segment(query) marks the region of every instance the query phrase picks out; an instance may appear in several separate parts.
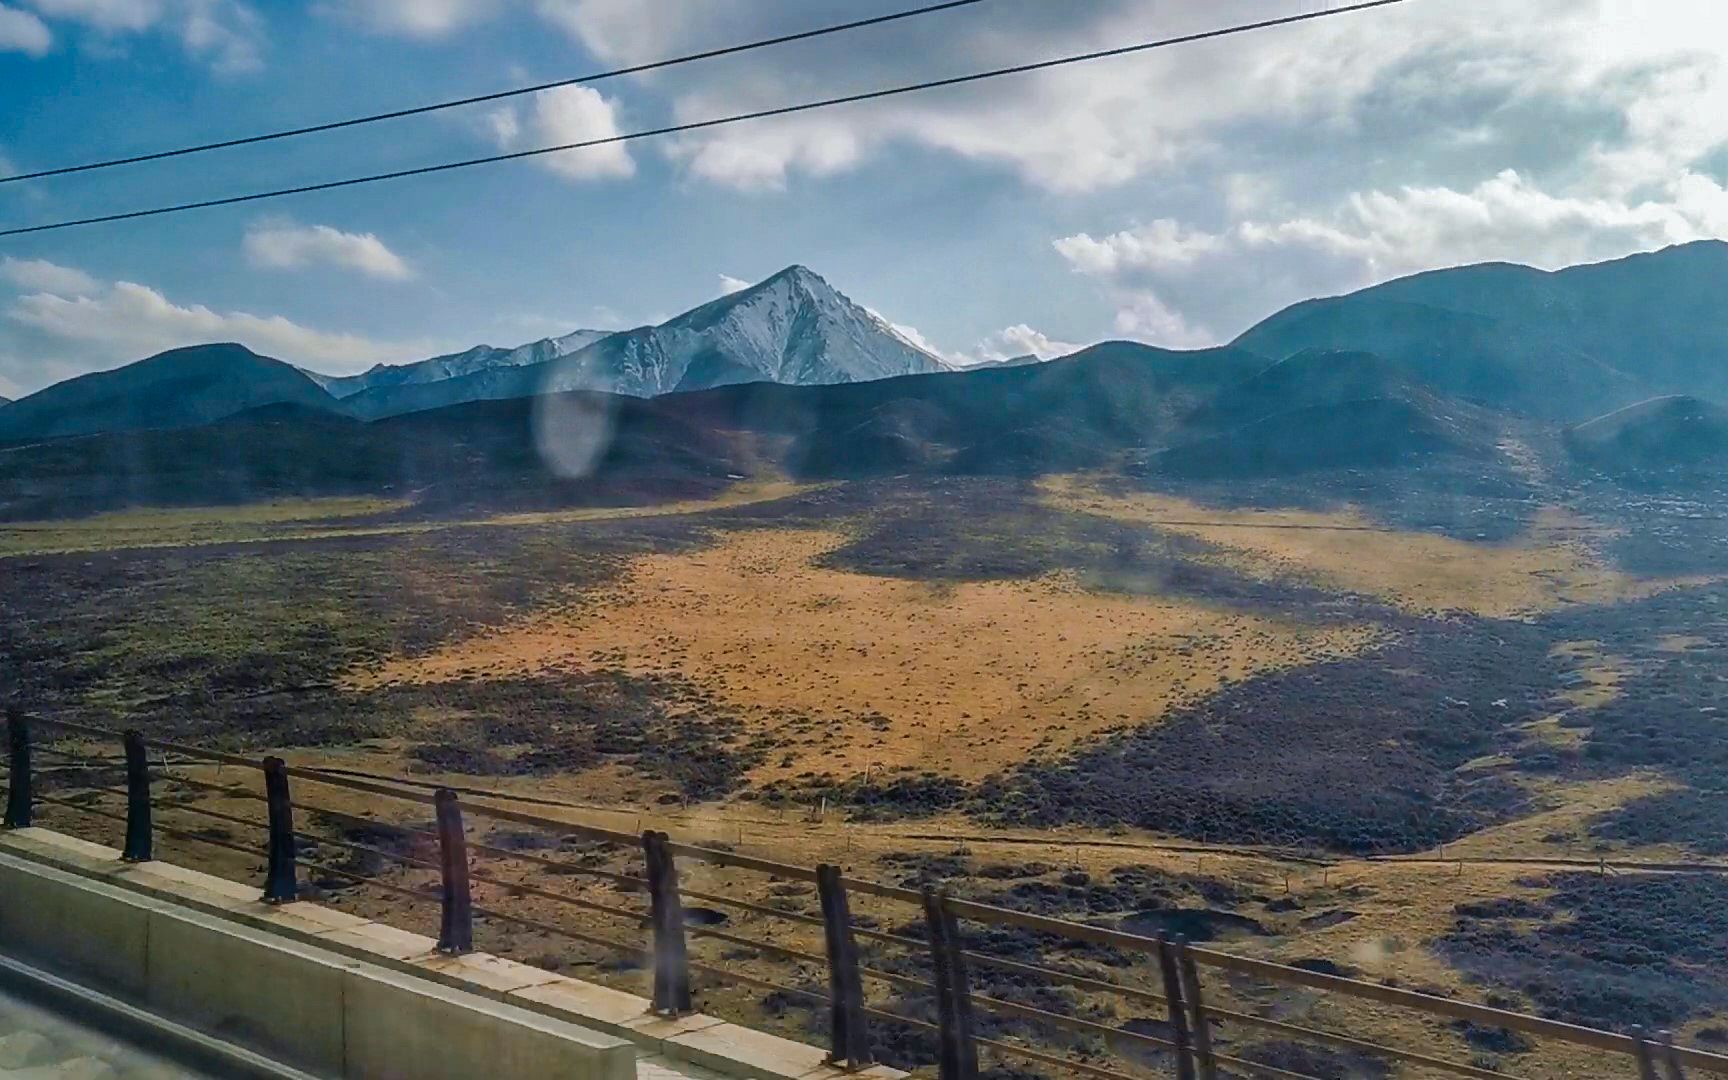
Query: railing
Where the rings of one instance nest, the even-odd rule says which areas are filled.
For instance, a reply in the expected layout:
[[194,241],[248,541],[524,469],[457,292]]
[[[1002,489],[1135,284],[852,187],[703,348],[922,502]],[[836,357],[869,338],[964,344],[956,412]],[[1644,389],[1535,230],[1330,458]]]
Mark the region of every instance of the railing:
[[[1312,1080],[1307,1074],[1223,1052],[1218,1028],[1256,1030],[1281,1039],[1368,1054],[1422,1073],[1501,1079],[1510,1073],[1217,1005],[1202,985],[1202,970],[1499,1028],[1622,1058],[1644,1080],[1680,1080],[1686,1068],[1728,1076],[1728,1057],[1676,1044],[1667,1032],[1619,1034],[1390,986],[1190,946],[1179,937],[1151,937],[969,901],[932,888],[913,890],[845,876],[834,866],[803,867],[673,840],[663,832],[626,833],[477,802],[461,803],[455,791],[391,784],[163,741],[56,719],[30,721],[16,711],[7,714],[9,756],[5,828],[29,826],[37,805],[54,806],[124,825],[123,858],[149,861],[156,834],[256,857],[259,851],[224,838],[162,824],[159,811],[266,831],[263,899],[275,904],[299,897],[301,869],[439,906],[438,949],[455,955],[473,950],[475,916],[617,953],[652,967],[652,1009],[670,1016],[692,1011],[692,973],[810,1003],[827,1012],[832,1062],[853,1069],[873,1064],[871,1027],[892,1024],[933,1037],[943,1080],[967,1080],[978,1075],[980,1051],[1045,1067],[1054,1075],[1133,1080],[1151,1070],[1171,1070],[1181,1080],[1214,1080],[1222,1069],[1241,1074]],[[1157,962],[1150,988],[1007,959],[966,947],[961,922],[1024,930],[1149,957]],[[302,795],[310,785],[433,808],[433,830],[388,825],[438,853],[430,858],[306,832],[294,824],[297,805],[324,820],[374,830],[384,822],[292,799],[291,780]],[[1158,1010],[1163,1035],[1134,1031],[978,993],[972,974],[980,968]],[[463,813],[580,839],[640,848],[644,872],[635,874],[470,840]],[[35,791],[36,752],[97,772],[113,765],[32,742],[32,723],[122,749],[126,784],[81,783],[76,799]],[[821,917],[680,886],[679,861],[759,873],[815,886]],[[638,944],[473,902],[476,885],[649,929],[648,941]],[[822,953],[686,923],[686,897],[822,934]],[[978,1033],[980,1013],[1145,1054],[1137,1061],[1097,1064],[1095,1053],[1065,1055]],[[649,897],[646,911],[475,871],[476,857],[596,880]],[[712,941],[827,974],[827,991],[777,982],[689,955],[691,939]],[[437,875],[437,889],[399,884],[306,857],[302,841]],[[922,914],[922,938],[861,925],[850,909],[854,895],[903,905]],[[264,804],[265,821],[153,796],[157,780],[198,796]],[[917,977],[864,964],[859,940],[929,959],[928,976]],[[263,793],[167,771],[198,763],[262,774]],[[867,993],[872,985],[934,999],[934,1020],[899,1012]],[[91,804],[93,795],[124,798],[124,813]],[[151,769],[152,751],[182,764]]]

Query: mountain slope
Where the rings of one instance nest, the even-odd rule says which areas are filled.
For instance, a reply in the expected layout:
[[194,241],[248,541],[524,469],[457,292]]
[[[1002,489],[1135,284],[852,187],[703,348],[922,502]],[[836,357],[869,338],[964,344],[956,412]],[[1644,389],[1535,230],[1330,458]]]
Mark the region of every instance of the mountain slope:
[[1282,476],[1331,469],[1380,469],[1419,465],[1435,457],[1456,457],[1487,460],[1495,455],[1493,445],[1480,427],[1399,396],[1322,403],[1275,413],[1233,430],[1175,446],[1153,457],[1153,469],[1165,475],[1196,479],[1243,479]]
[[1728,283],[1728,243],[1704,241],[1608,262],[1550,272],[1507,264],[1483,264],[1417,274],[1344,296],[1294,305],[1246,332],[1236,344],[1279,357],[1315,347],[1371,351],[1412,365],[1437,387],[1485,405],[1574,422],[1660,393],[1728,397],[1728,308],[1719,299]]
[[1413,369],[1371,353],[1310,349],[1281,360],[1220,391],[1185,418],[1191,428],[1216,431],[1237,427],[1295,408],[1377,398],[1418,396],[1427,393]]
[[402,391],[377,386],[347,399],[355,416],[382,417],[469,401],[509,398],[572,390],[598,390],[639,397],[751,382],[773,382],[794,385],[829,385],[948,370],[944,363],[905,340],[883,321],[851,301],[806,267],[793,266],[757,285],[705,304],[666,323],[612,334],[566,356],[518,367],[489,369]]
[[1387,295],[1449,306],[1503,320],[1516,319],[1529,333],[1564,342],[1608,365],[1635,376],[1659,392],[1728,398],[1728,314],[1720,300],[1728,281],[1728,242],[1700,241],[1601,263],[1575,266],[1550,273],[1528,271],[1518,289],[1468,267],[1392,282]]
[[1574,457],[1612,474],[1681,469],[1728,467],[1728,410],[1691,397],[1671,396],[1646,401],[1573,427],[1566,432],[1565,444]]
[[1363,294],[1301,303],[1274,316],[1237,339],[1238,346],[1276,357],[1287,357],[1310,349],[1374,353],[1411,370],[1436,389],[1486,406],[1552,419],[1578,419],[1636,399],[1643,394],[1639,380],[1567,345],[1563,337],[1533,333],[1512,321],[1374,294]]
[[0,442],[105,432],[198,425],[263,405],[289,403],[316,409],[335,408],[334,400],[301,371],[286,363],[259,355],[238,344],[223,343],[172,350],[119,368],[76,377],[18,400],[0,412]]
[[[1182,354],[1129,343],[1109,343],[1069,358],[1042,364],[809,387],[754,382],[646,399],[589,392],[464,404],[367,423],[308,407],[274,405],[191,430],[126,432],[0,451],[0,518],[31,518],[90,512],[132,504],[209,504],[273,497],[362,493],[414,494],[423,505],[543,505],[598,499],[634,499],[723,488],[729,476],[771,471],[813,478],[900,473],[1027,473],[1107,462],[1122,451],[1161,443],[1199,400],[1265,365],[1264,359],[1227,349]],[[604,450],[580,477],[565,478],[543,454],[548,414],[563,418],[552,434],[605,434]]]
[[401,365],[378,365],[359,375],[340,377],[320,376],[309,372],[325,389],[338,398],[346,398],[366,390],[437,382],[470,375],[492,369],[521,367],[545,362],[577,351],[609,335],[611,331],[580,329],[560,337],[543,339],[511,349],[480,345],[464,351]]

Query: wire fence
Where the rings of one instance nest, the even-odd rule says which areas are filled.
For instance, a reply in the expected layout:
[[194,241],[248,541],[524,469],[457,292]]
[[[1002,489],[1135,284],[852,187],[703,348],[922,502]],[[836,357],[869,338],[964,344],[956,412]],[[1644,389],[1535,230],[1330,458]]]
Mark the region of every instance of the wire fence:
[[[551,818],[405,782],[400,784],[196,747],[55,719],[30,719],[15,711],[7,715],[6,828],[29,827],[39,805],[123,827],[123,859],[149,861],[158,835],[244,857],[247,873],[262,870],[264,900],[289,904],[303,895],[302,879],[347,882],[390,899],[437,906],[439,951],[472,952],[476,918],[596,950],[648,971],[653,1011],[672,1016],[693,1011],[693,976],[765,993],[782,1008],[809,1008],[825,1023],[832,1061],[858,1069],[874,1063],[886,1047],[902,1065],[935,1064],[944,1080],[971,1080],[984,1058],[1069,1076],[1203,1080],[1239,1075],[1319,1080],[1311,1072],[1241,1056],[1239,1033],[1257,1032],[1288,1043],[1364,1055],[1415,1074],[1506,1078],[1498,1064],[1456,1060],[1352,1032],[1327,1030],[1219,1002],[1245,997],[1239,984],[1316,992],[1330,1002],[1353,1002],[1421,1018],[1471,1023],[1612,1056],[1644,1080],[1680,1080],[1688,1070],[1728,1076],[1728,1057],[1677,1044],[1667,1032],[1613,1032],[1191,945],[1178,936],[1148,936],[971,901],[935,888],[909,889],[845,875],[834,865],[807,867],[675,840],[662,831],[626,832]],[[1015,931],[1067,947],[1098,947],[1130,958],[1119,979],[991,954],[986,937],[967,927],[998,934]],[[686,885],[681,878],[698,866],[766,876],[780,888],[813,886],[821,915]],[[391,823],[330,805],[339,794],[418,813],[433,811],[428,825]],[[596,865],[593,857],[542,853],[568,840],[641,855],[641,871]],[[602,899],[509,876],[534,870],[647,901]],[[540,851],[490,841],[465,819],[524,830],[547,843]],[[852,912],[855,897],[911,918],[897,930]],[[730,920],[715,907],[756,919],[757,936],[717,928]],[[1131,1026],[1109,1023],[1117,1003],[1154,1014]],[[36,724],[61,734],[52,746],[32,739]],[[262,847],[237,840],[236,828],[263,834]],[[188,775],[205,766],[220,772],[215,780]],[[743,962],[776,965],[771,979]],[[308,823],[342,830],[336,837],[307,827]],[[700,943],[722,949],[718,956],[693,950]],[[208,825],[188,828],[180,815]]]

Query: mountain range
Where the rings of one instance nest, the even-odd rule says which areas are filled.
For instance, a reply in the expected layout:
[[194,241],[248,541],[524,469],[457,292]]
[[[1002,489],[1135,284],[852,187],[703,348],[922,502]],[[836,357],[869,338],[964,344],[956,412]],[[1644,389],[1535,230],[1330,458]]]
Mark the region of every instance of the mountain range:
[[570,390],[596,390],[641,397],[753,381],[822,385],[949,370],[946,363],[918,347],[804,266],[792,266],[756,285],[717,299],[660,325],[615,332],[583,330],[509,349],[486,346],[404,365],[380,365],[358,376],[332,377],[302,370],[231,344],[183,347],[112,370],[77,377],[30,395],[0,417],[0,442],[114,431],[191,426],[273,402],[306,405],[369,420],[473,401],[523,397]]
[[336,398],[348,398],[362,392],[406,385],[433,383],[474,374],[487,369],[523,367],[546,362],[575,352],[609,335],[610,331],[580,329],[560,337],[548,338],[510,349],[479,345],[465,351],[401,365],[378,364],[363,374],[334,377],[307,371],[309,375]]
[[[342,491],[413,491],[425,501],[544,503],[703,488],[764,470],[814,478],[930,473],[1023,475],[1084,468],[1122,468],[1173,484],[1394,470],[1497,491],[1572,472],[1705,475],[1728,464],[1728,381],[1728,308],[1704,302],[1728,284],[1728,245],[1708,242],[1556,273],[1495,263],[1430,273],[1280,311],[1224,348],[1184,352],[1111,341],[1056,360],[951,370],[800,266],[659,325],[582,340],[581,333],[512,350],[477,350],[340,380],[321,380],[235,346],[198,346],[57,385],[0,410],[0,439],[17,443],[83,433],[99,437],[45,442],[0,453],[0,516],[16,517],[150,501],[187,502]],[[546,454],[548,439],[589,440],[601,449],[574,477]]]

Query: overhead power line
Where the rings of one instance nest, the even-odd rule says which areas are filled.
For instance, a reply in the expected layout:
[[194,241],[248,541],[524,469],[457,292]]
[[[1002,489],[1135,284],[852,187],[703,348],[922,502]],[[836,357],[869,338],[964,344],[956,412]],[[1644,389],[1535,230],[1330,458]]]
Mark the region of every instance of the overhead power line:
[[717,127],[971,83],[1220,38],[1400,4],[1407,0],[1367,0],[1354,4],[1058,58],[760,110],[630,132],[607,137],[290,187],[51,223],[0,230],[0,237],[21,235],[226,206],[430,174]]
[[983,3],[991,0],[947,0],[921,7],[625,67],[501,91],[265,133],[0,177],[0,184],[99,170],[309,135],[532,94],[551,89],[598,82],[886,24]]

